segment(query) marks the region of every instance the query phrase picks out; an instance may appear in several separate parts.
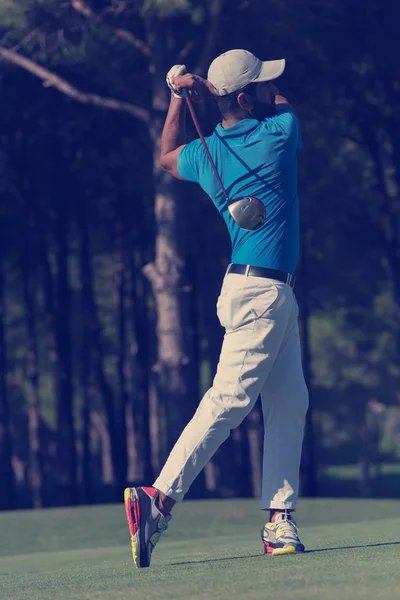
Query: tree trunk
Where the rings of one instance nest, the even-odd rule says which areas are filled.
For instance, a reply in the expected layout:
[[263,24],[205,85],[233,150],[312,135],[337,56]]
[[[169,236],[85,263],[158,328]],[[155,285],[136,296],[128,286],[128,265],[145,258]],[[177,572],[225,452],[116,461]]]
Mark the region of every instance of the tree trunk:
[[158,396],[167,416],[167,443],[169,451],[193,413],[193,399],[188,398],[193,390],[192,366],[184,330],[184,323],[188,321],[189,309],[188,287],[184,272],[184,261],[182,253],[184,245],[181,218],[178,206],[176,184],[170,180],[166,186],[158,190],[156,197],[156,218],[158,226],[155,263],[146,265],[144,272],[151,282],[156,303],[158,352],[157,363],[153,368],[156,375]]
[[[49,354],[52,368],[54,383],[54,395],[56,399],[59,399],[62,393],[61,384],[61,358],[59,352],[59,341],[57,329],[57,316],[55,302],[54,278],[51,268],[47,244],[47,229],[43,214],[38,218],[37,225],[39,233],[39,243],[40,261],[43,274],[43,292],[45,303],[46,318],[49,334],[49,339],[50,349]],[[54,484],[57,491],[56,498],[56,504],[63,503],[68,503],[62,491],[63,481],[62,472],[64,468],[58,461],[63,459],[58,454],[59,449],[58,432],[57,430],[56,441],[57,472],[53,473],[54,479]]]
[[134,366],[135,378],[135,389],[133,393],[132,406],[137,457],[137,461],[140,466],[141,474],[144,482],[153,482],[154,472],[152,461],[150,425],[150,350],[149,345],[150,337],[149,333],[150,327],[146,295],[146,282],[135,264],[133,255],[131,252],[130,261],[131,287],[131,302],[133,331],[135,343],[135,362]]
[[246,426],[248,438],[249,453],[251,472],[251,477],[253,496],[260,498],[262,489],[262,475],[263,453],[263,428],[260,401],[258,401],[255,406],[246,419]]
[[[92,502],[92,485],[91,462],[91,408],[92,404],[91,397],[90,374],[91,370],[90,345],[90,341],[87,330],[85,331],[86,326],[84,324],[82,329],[81,352],[81,385],[82,403],[81,412],[82,440],[81,475],[81,486],[83,502],[89,504]],[[82,296],[85,294],[82,290]]]
[[62,504],[72,504],[76,503],[77,483],[77,461],[75,443],[75,436],[73,412],[72,359],[71,326],[71,291],[69,281],[68,256],[68,229],[69,217],[66,207],[67,198],[63,197],[60,202],[55,208],[56,260],[57,269],[56,274],[56,285],[57,317],[55,322],[57,343],[57,351],[59,359],[57,371],[57,396],[56,400],[57,414],[57,437],[56,448],[59,474],[59,483],[61,487]]
[[[223,330],[216,315],[216,303],[224,272],[220,262],[215,256],[215,251],[211,256],[207,254],[207,247],[199,242],[199,254],[203,258],[198,266],[199,278],[197,293],[200,305],[200,314],[202,329],[205,335],[206,341],[205,357],[209,366],[209,377],[207,383],[207,388],[211,386],[216,372],[223,339]],[[243,481],[249,482],[249,478],[242,473],[243,468],[247,473],[250,469],[250,464],[236,459],[242,454],[238,450],[242,442],[240,428],[238,432],[227,439],[214,455],[208,468],[206,481],[208,490],[213,493],[217,493],[223,497],[233,497],[246,493],[243,488]]]
[[80,236],[80,259],[81,265],[82,283],[85,287],[85,305],[87,305],[87,325],[90,331],[90,351],[93,362],[94,378],[96,379],[103,405],[105,414],[109,439],[109,445],[106,447],[110,449],[111,455],[112,476],[117,486],[121,487],[123,483],[120,479],[119,463],[120,457],[118,437],[116,424],[113,392],[104,368],[104,354],[102,340],[102,330],[99,318],[98,313],[94,290],[94,278],[89,246],[89,236],[86,207],[82,201],[78,208],[78,212]]
[[301,474],[304,473],[305,477],[300,479],[301,494],[311,497],[318,496],[317,472],[317,466],[315,456],[315,437],[313,415],[312,374],[311,365],[311,355],[309,337],[309,320],[310,316],[309,301],[307,293],[310,288],[308,284],[308,270],[307,231],[305,227],[302,233],[302,243],[301,262],[299,274],[300,285],[299,286],[299,313],[301,329],[302,360],[304,376],[309,395],[309,407],[306,415],[305,434],[303,448],[303,459],[301,469]]
[[[31,488],[34,508],[42,508],[44,504],[43,491],[44,486],[43,461],[40,437],[40,406],[39,383],[38,351],[36,329],[36,291],[33,285],[33,267],[31,258],[32,252],[32,244],[28,247],[28,241],[33,239],[33,227],[24,227],[23,237],[25,241],[24,246],[24,251],[21,257],[21,274],[25,312],[25,318],[27,334],[27,363],[28,385],[28,424],[29,446],[29,458],[28,475]],[[26,220],[29,221],[29,215]]]
[[389,132],[393,150],[393,155],[391,163],[388,170],[393,169],[393,176],[396,186],[396,192],[393,191],[393,182],[391,187],[386,180],[383,187],[385,199],[383,209],[385,224],[385,232],[387,244],[387,248],[388,264],[391,272],[393,289],[394,309],[394,319],[398,326],[396,334],[396,345],[398,357],[400,358],[400,191],[400,117],[397,111],[396,119],[392,120]]
[[109,444],[111,455],[111,461],[114,481],[117,483],[118,465],[119,458],[117,434],[116,428],[114,408],[114,397],[112,389],[105,372],[104,363],[104,353],[101,338],[101,327],[94,295],[93,286],[93,282],[90,263],[88,265],[91,275],[88,290],[90,294],[91,320],[91,330],[94,368],[94,372],[99,390],[102,400],[106,418],[107,427],[109,438]]
[[[234,442],[233,449],[235,458],[233,462],[236,469],[236,482],[237,496],[242,497],[249,497],[253,495],[253,489],[254,485],[253,480],[253,476],[250,453],[250,441],[247,429],[246,419],[239,427],[232,432],[232,437]],[[263,438],[260,443],[263,444]]]
[[[388,185],[387,177],[386,173],[387,169],[387,165],[385,165],[378,139],[374,135],[369,129],[367,133],[362,132],[374,164],[377,186],[377,191],[383,196],[383,204],[381,213],[382,219],[382,229],[384,240],[388,268],[392,283],[394,312],[394,321],[397,325],[395,334],[397,354],[400,358],[400,243],[400,212],[399,208],[400,198],[399,194],[394,198],[391,188],[394,186]],[[400,145],[395,137],[392,137],[392,141],[395,151],[394,156],[400,158]],[[400,176],[395,168],[396,183],[400,187]],[[393,166],[397,163],[393,162]]]
[[126,412],[128,403],[127,380],[126,371],[127,367],[126,352],[126,314],[125,299],[126,289],[125,280],[126,258],[126,247],[124,236],[123,216],[121,213],[122,208],[119,205],[116,220],[116,229],[115,233],[116,247],[116,262],[114,276],[114,303],[116,308],[117,320],[118,342],[117,374],[118,390],[118,400],[116,410],[116,415],[119,450],[118,448],[119,457],[118,464],[115,465],[118,470],[116,473],[118,485],[121,489],[126,486],[127,470],[127,439]]
[[4,273],[4,263],[0,255],[0,479],[1,483],[0,490],[0,510],[10,510],[16,508],[15,484],[14,473],[12,465],[12,445],[10,421],[7,384],[6,382],[7,370],[7,359],[5,333],[5,296]]
[[[33,165],[32,174],[39,197],[44,202],[37,206],[35,225],[39,236],[39,254],[44,276],[44,293],[51,348],[50,355],[53,367],[57,430],[56,441],[57,471],[55,475],[57,492],[55,501],[59,504],[67,505],[76,503],[77,485],[77,462],[74,423],[71,323],[71,290],[69,280],[69,256],[68,235],[70,220],[69,208],[73,191],[70,187],[70,180],[65,170],[65,155],[64,148],[58,136],[60,125],[59,107],[55,105],[53,99],[49,96],[48,111],[48,124],[49,130],[44,138],[45,161],[32,157]],[[51,266],[54,257],[54,274]]]
[[81,483],[84,502],[90,503],[92,499],[91,450],[90,452],[91,412],[92,403],[91,400],[91,385],[90,385],[92,362],[92,345],[90,324],[92,319],[90,298],[91,294],[90,287],[92,283],[91,278],[88,233],[88,226],[86,216],[85,198],[82,197],[79,208],[79,231],[80,235],[79,256],[79,263],[81,291],[81,369],[80,373],[82,400],[81,416],[82,420],[82,464],[81,473],[82,483]]
[[371,474],[370,470],[371,466],[370,445],[368,425],[365,411],[364,411],[358,435],[359,437],[359,457],[360,479],[360,493],[361,497],[366,498],[371,497]]
[[[109,430],[104,421],[103,415],[96,410],[92,410],[91,415],[91,423],[100,440],[101,452],[101,466],[102,484],[112,484],[115,480],[112,459],[111,440]],[[120,499],[120,494],[118,496]]]
[[155,207],[156,229],[156,253],[154,263],[146,265],[143,271],[151,283],[156,303],[157,321],[157,363],[153,368],[156,375],[157,395],[166,416],[167,448],[163,449],[165,457],[177,439],[193,413],[196,397],[196,382],[193,376],[193,363],[189,340],[188,325],[190,321],[190,307],[189,290],[185,268],[185,207],[179,195],[179,184],[169,175],[162,172],[159,163],[159,143],[169,100],[169,93],[165,85],[165,74],[173,60],[167,50],[167,25],[150,15],[146,20],[147,38],[151,49],[153,81],[153,105],[154,113],[150,132],[154,149]]

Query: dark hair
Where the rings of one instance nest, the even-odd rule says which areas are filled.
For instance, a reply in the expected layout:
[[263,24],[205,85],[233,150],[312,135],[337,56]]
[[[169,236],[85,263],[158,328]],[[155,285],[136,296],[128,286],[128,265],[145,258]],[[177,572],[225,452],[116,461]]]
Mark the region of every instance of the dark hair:
[[239,93],[245,92],[254,95],[255,91],[255,87],[256,83],[250,83],[250,84],[236,91],[226,95],[217,97],[217,104],[219,109],[221,113],[224,117],[231,114],[235,113],[239,106],[237,100]]

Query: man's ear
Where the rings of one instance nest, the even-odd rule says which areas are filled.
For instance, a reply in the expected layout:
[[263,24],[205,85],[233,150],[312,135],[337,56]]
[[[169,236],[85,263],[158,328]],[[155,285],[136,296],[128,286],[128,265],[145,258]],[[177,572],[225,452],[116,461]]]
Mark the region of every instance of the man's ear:
[[237,100],[239,107],[247,112],[249,112],[253,109],[254,105],[253,99],[252,99],[251,95],[244,92],[242,92],[238,94]]

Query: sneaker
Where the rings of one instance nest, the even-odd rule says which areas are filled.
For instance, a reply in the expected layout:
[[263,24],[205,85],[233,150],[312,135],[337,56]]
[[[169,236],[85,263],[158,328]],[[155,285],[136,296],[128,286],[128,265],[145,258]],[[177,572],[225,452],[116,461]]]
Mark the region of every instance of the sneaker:
[[167,528],[172,515],[165,516],[160,512],[156,505],[156,501],[158,496],[158,491],[152,487],[139,487],[135,488],[126,488],[124,492],[124,499],[125,507],[131,539],[132,552],[134,564],[137,568],[150,567],[151,554],[161,535]]
[[274,522],[267,522],[261,532],[261,536],[264,546],[264,550],[265,554],[269,553],[273,556],[289,554],[295,554],[299,552],[304,552],[304,547],[299,538],[296,523],[289,513],[278,513]]

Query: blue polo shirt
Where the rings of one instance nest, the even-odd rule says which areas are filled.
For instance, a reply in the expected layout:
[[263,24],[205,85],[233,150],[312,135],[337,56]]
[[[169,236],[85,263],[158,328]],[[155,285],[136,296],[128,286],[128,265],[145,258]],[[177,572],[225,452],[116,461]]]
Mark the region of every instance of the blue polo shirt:
[[266,209],[266,219],[261,227],[253,231],[245,231],[237,225],[229,213],[226,200],[219,186],[200,140],[195,140],[184,147],[178,157],[178,172],[183,179],[198,183],[210,197],[226,223],[232,242],[232,263],[245,264],[277,269],[294,274],[299,254],[299,215],[297,189],[297,153],[302,144],[297,118],[291,110],[282,110],[260,122],[254,119],[245,119],[230,127],[224,129],[220,123],[210,137],[206,138],[207,145],[216,165],[219,174],[231,200],[246,196],[253,196],[262,201]]

